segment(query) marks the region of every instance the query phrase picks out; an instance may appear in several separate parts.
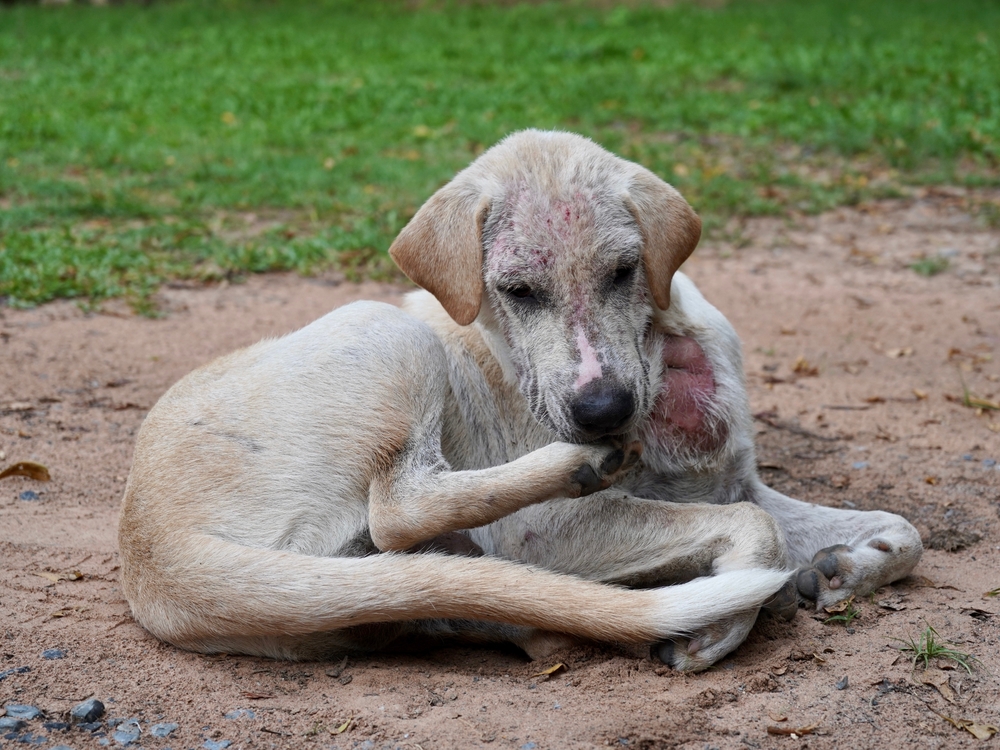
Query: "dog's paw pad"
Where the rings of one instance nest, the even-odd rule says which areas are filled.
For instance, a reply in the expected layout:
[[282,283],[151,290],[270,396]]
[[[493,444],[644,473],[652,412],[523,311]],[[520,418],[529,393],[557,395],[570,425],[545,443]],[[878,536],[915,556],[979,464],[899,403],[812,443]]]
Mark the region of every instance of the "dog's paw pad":
[[797,613],[799,604],[799,591],[796,580],[789,580],[784,586],[762,605],[762,610],[771,616],[786,621],[791,621]]

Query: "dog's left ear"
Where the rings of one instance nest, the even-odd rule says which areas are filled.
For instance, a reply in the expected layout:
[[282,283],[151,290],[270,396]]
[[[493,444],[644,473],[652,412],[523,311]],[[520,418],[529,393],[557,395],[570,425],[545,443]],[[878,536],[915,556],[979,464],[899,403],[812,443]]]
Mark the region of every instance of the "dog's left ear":
[[665,310],[669,307],[671,283],[674,274],[695,248],[701,236],[701,220],[677,190],[647,170],[641,167],[634,173],[626,199],[626,204],[639,225],[644,240],[643,259],[648,284],[653,300],[658,308]]
[[421,207],[391,245],[389,254],[403,272],[415,283],[433,294],[452,318],[460,325],[468,325],[478,317],[484,291],[482,272],[483,257],[482,230],[490,202],[483,194],[460,181],[455,180],[439,190]]

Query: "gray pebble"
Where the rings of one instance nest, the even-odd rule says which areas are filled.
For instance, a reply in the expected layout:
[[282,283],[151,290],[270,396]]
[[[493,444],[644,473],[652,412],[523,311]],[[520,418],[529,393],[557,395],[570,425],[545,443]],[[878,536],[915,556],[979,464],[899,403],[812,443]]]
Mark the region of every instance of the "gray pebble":
[[997,461],[991,458],[987,458],[982,460],[982,465],[987,468],[991,468],[997,465]]
[[140,735],[140,727],[137,719],[131,719],[121,723],[112,736],[115,741],[123,746],[127,746],[137,741]]
[[863,461],[855,462],[852,464],[852,468],[858,470],[865,469],[869,467],[869,462]]
[[68,746],[64,745],[56,745],[58,746],[54,746],[49,750],[74,750]]
[[21,719],[9,716],[0,717],[0,732],[14,732],[18,731],[26,726],[26,722]]
[[35,501],[39,500],[39,495],[35,491],[29,490],[24,490],[19,495],[19,499],[23,501]]
[[64,722],[58,721],[49,721],[43,723],[43,728],[49,731],[67,731],[70,729],[70,725]]
[[968,453],[962,455],[962,459],[966,461],[973,461],[974,459],[973,455]]
[[239,708],[224,714],[224,718],[232,720],[237,719],[244,718],[255,719],[255,713],[253,710],[244,708]]
[[536,750],[538,744],[534,742],[527,742],[520,746],[520,750]]
[[151,726],[150,733],[155,737],[160,738],[164,738],[168,736],[180,726],[176,723],[159,723]]
[[205,740],[203,747],[207,750],[224,750],[232,744],[230,740],[217,740],[219,741],[211,740]]
[[843,677],[835,683],[836,690],[842,690],[846,689],[849,685],[849,680],[847,675]]
[[56,660],[65,658],[66,652],[60,649],[56,648],[50,648],[52,649],[47,649],[42,652],[42,658],[49,660]]
[[32,720],[42,715],[41,710],[34,706],[19,704],[7,704],[5,707],[7,716],[19,719]]
[[15,674],[21,674],[26,673],[31,671],[30,666],[20,666],[22,667],[11,668],[1,671],[0,672],[0,683],[8,677]]
[[88,723],[94,722],[105,714],[105,706],[101,701],[95,698],[91,698],[75,706],[70,712],[71,717],[77,721]]

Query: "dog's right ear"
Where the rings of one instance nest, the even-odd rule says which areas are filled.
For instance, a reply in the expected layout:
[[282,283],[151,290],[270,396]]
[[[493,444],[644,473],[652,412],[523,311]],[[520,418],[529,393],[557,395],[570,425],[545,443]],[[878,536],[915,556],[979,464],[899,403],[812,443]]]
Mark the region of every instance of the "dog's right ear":
[[401,270],[415,283],[433,294],[452,318],[460,325],[468,325],[478,317],[484,292],[482,272],[483,256],[482,231],[490,203],[482,193],[454,180],[434,194],[419,210],[390,246],[389,253]]

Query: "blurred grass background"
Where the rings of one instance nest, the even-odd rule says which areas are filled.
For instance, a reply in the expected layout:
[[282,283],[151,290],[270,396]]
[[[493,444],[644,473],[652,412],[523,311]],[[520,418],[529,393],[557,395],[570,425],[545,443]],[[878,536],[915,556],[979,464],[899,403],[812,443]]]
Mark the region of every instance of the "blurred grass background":
[[[89,302],[124,295],[140,310],[152,312],[150,296],[165,279],[222,279],[250,272],[291,269],[307,273],[335,265],[353,277],[392,275],[385,249],[422,201],[483,149],[513,130],[528,127],[571,129],[647,166],[677,186],[716,231],[731,217],[815,211],[901,192],[919,183],[1000,186],[1000,4],[991,0],[739,0],[721,5],[563,2],[524,4],[233,0],[229,2],[166,2],[101,6],[0,6],[0,298],[14,306],[73,296]],[[996,222],[999,206],[986,202],[983,216]]]

